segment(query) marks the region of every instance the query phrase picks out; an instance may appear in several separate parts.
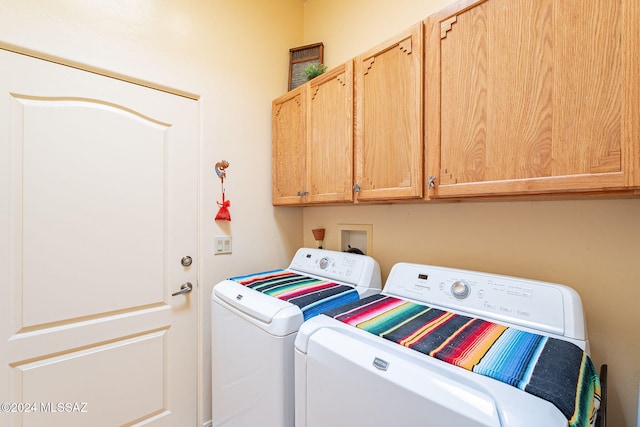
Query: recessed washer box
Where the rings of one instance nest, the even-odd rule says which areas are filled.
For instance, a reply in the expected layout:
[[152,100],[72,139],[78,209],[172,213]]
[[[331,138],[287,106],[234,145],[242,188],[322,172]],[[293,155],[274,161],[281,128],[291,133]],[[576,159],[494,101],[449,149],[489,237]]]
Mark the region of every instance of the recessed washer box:
[[360,249],[365,255],[372,256],[373,250],[373,245],[372,241],[373,237],[373,224],[338,224],[338,230],[340,233],[340,245],[341,251],[347,251],[348,247]]

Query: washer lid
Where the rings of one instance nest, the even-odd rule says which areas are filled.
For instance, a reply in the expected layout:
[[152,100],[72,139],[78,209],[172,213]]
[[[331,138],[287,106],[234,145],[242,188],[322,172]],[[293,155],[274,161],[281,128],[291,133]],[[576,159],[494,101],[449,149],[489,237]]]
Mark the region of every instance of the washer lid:
[[212,299],[218,301],[223,306],[270,333],[277,336],[283,336],[297,331],[303,321],[302,311],[295,305],[267,295],[230,280],[224,280],[213,287]]
[[300,308],[306,320],[324,311],[359,299],[359,293],[353,287],[324,279],[301,274],[291,270],[272,270],[243,276],[234,277],[229,279],[261,293],[293,304]]

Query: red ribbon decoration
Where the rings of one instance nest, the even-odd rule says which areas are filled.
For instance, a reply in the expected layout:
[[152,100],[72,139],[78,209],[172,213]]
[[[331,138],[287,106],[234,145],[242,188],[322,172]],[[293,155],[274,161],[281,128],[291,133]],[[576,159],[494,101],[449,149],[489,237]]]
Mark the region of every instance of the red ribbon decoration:
[[230,202],[229,200],[225,200],[225,195],[223,191],[222,193],[222,203],[218,202],[217,203],[220,208],[215,218],[216,221],[220,220],[223,221],[231,221],[230,213],[228,209],[230,206]]

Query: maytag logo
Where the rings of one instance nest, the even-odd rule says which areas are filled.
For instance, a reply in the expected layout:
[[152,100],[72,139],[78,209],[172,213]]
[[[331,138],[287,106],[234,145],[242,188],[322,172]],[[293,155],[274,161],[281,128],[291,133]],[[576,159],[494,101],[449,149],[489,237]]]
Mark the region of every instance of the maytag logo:
[[373,362],[373,366],[378,369],[384,371],[386,371],[387,370],[389,366],[389,362],[386,361],[377,357],[376,357]]

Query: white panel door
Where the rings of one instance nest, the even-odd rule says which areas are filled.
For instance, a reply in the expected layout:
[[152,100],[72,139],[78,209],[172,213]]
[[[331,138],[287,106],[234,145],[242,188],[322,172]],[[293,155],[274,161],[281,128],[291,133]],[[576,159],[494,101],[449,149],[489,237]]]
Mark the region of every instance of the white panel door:
[[[197,222],[197,175],[198,101],[0,49],[0,284],[0,426],[119,426],[124,425],[195,426],[197,414]],[[173,296],[185,283],[191,283],[194,291]],[[189,255],[194,262],[185,267],[181,260]]]

